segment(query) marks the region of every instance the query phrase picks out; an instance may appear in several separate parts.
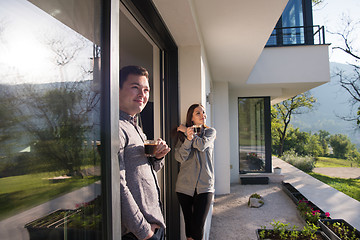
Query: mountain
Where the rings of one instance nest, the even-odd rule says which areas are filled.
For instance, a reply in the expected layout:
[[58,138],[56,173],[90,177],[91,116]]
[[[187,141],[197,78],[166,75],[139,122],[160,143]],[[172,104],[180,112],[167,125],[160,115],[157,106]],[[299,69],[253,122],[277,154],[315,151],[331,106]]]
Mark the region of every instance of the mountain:
[[352,72],[352,67],[346,64],[334,63],[330,63],[330,72],[331,78],[330,82],[310,90],[311,94],[317,99],[317,104],[312,112],[296,115],[292,118],[291,123],[295,128],[299,128],[302,131],[314,133],[320,130],[325,130],[332,134],[343,134],[348,135],[352,142],[357,145],[358,149],[360,149],[360,128],[357,126],[355,121],[344,121],[341,117],[353,115],[357,112],[351,107],[350,101],[352,99],[345,89],[340,86],[338,77],[334,74],[340,70],[343,71],[347,74]]

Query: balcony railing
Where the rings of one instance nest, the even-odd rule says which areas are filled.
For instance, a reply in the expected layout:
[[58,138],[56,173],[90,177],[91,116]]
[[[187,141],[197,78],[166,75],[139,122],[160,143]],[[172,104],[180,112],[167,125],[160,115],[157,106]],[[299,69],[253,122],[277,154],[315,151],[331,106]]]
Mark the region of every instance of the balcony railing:
[[325,44],[325,33],[324,26],[314,25],[316,26],[309,26],[291,27],[275,28],[272,33],[265,47],[285,46],[298,45],[316,45]]

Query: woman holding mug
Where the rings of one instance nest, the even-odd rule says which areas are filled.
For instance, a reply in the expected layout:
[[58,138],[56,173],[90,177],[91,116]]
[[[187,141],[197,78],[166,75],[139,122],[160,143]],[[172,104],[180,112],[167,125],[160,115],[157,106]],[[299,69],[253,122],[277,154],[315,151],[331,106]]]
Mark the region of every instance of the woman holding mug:
[[[189,107],[186,118],[186,125],[181,125],[177,128],[178,134],[178,142],[175,151],[175,158],[181,165],[176,184],[176,191],[180,205],[182,209],[184,217],[186,234],[187,240],[202,240],[204,232],[204,224],[211,204],[213,200],[214,190],[214,159],[213,152],[216,135],[216,130],[205,125],[206,116],[205,109],[201,104],[194,104]],[[196,128],[200,128],[199,132],[195,132]]]

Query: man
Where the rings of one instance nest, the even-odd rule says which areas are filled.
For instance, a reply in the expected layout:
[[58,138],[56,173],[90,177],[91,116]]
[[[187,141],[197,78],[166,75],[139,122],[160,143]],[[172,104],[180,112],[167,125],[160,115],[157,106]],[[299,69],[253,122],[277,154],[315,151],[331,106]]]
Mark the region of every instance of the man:
[[146,140],[146,136],[136,122],[136,117],[144,108],[148,101],[150,89],[147,70],[141,67],[135,66],[126,66],[120,70],[120,80],[119,103],[120,113],[119,128],[120,146],[118,155],[120,168],[121,206],[122,240],[135,239],[149,239],[153,240],[158,239],[163,239],[165,225],[162,213],[160,199],[160,191],[157,180],[156,173],[163,167],[163,159],[170,149],[164,140],[158,139],[155,157],[146,157],[144,150],[144,140]]

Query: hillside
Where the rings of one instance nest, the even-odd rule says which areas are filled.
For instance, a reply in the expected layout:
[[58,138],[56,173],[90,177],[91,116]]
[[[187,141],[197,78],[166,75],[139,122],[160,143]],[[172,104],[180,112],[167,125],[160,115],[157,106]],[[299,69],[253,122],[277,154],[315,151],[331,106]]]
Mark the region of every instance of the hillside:
[[351,68],[347,65],[336,63],[330,63],[330,69],[331,81],[311,90],[311,93],[318,101],[314,110],[309,113],[299,115],[295,115],[291,122],[294,127],[298,127],[302,131],[315,133],[320,130],[325,130],[333,134],[337,134],[339,133],[348,135],[352,142],[360,149],[360,128],[356,126],[356,122],[351,122],[341,119],[340,116],[347,116],[353,111],[349,103],[351,99],[349,94],[338,84],[338,78],[333,75],[340,69],[347,72],[351,72]]

